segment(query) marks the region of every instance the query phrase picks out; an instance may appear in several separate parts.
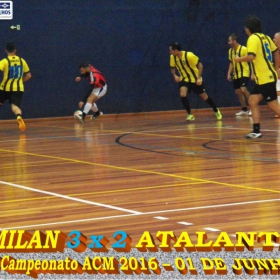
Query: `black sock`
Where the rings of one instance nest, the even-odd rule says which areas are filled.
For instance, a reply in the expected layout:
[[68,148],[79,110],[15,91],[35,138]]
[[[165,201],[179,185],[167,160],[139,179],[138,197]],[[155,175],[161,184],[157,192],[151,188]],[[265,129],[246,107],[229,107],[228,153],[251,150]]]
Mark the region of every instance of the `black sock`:
[[257,124],[253,124],[253,133],[260,133],[260,123],[255,123]]
[[206,101],[209,105],[210,106],[212,107],[214,112],[217,112],[218,110],[212,98],[208,96],[208,99]]
[[247,112],[247,107],[242,107],[242,111]]
[[184,107],[188,114],[191,114],[191,111],[188,99],[187,97],[181,97],[181,100]]
[[82,117],[83,121],[84,120],[87,114],[83,112]]
[[96,112],[94,112],[94,116],[99,116],[100,115],[100,111],[99,110]]
[[21,114],[17,114],[16,117],[19,117],[17,116],[22,117],[22,115]]

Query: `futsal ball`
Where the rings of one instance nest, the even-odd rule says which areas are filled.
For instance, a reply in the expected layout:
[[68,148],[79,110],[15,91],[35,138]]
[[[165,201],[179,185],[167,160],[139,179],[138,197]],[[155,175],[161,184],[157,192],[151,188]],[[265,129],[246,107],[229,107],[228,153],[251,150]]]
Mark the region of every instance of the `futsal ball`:
[[83,114],[81,110],[78,110],[74,112],[74,118],[78,118],[75,116],[82,116],[82,114]]

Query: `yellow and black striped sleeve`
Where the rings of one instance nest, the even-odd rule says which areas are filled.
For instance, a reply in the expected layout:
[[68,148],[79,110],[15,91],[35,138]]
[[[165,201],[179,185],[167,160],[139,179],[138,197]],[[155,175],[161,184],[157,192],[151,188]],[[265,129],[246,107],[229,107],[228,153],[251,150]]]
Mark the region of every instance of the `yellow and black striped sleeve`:
[[171,68],[175,68],[176,67],[175,58],[174,60],[174,55],[170,55],[170,66]]
[[28,65],[24,59],[22,59],[23,71],[24,74],[26,74],[30,72],[30,70]]
[[196,67],[199,62],[199,58],[193,53],[191,52],[187,52],[187,59],[190,66],[192,68]]

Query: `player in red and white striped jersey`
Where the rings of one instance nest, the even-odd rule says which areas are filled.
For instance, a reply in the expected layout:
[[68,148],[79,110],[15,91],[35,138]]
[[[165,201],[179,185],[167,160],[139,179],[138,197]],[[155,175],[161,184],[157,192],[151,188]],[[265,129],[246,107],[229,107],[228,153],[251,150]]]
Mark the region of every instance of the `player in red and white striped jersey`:
[[99,111],[95,102],[106,94],[107,90],[107,87],[106,80],[103,74],[98,70],[88,63],[82,63],[79,67],[81,75],[75,79],[76,82],[80,82],[83,77],[88,79],[89,81],[90,87],[83,99],[83,100],[79,102],[79,106],[80,110],[84,105],[83,114],[82,116],[78,115],[75,115],[75,118],[79,120],[82,124],[84,122],[85,116],[90,112],[91,108],[94,113],[92,119],[94,119],[103,114],[103,113]]

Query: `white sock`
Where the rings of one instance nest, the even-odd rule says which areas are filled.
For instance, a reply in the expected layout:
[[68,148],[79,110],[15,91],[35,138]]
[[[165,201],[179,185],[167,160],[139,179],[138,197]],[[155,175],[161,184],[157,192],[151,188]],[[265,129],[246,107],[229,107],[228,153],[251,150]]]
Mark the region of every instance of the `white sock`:
[[92,111],[94,112],[98,112],[98,108],[95,102],[92,107]]
[[89,114],[88,113],[92,107],[92,104],[90,103],[86,103],[84,107],[83,113],[84,112],[85,114]]
[[278,103],[280,104],[280,96],[277,96]]

